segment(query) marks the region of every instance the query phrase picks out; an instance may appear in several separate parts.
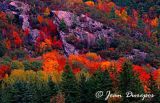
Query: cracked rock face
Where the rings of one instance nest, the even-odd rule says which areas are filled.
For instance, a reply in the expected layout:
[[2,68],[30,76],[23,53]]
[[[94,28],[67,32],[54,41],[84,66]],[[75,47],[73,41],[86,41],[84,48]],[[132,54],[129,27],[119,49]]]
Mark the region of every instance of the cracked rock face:
[[[29,21],[29,15],[27,14],[30,10],[30,9],[29,5],[19,1],[12,1],[11,3],[10,1],[10,6],[12,6],[16,8],[16,9],[20,11],[20,13],[19,17],[23,19],[22,28],[24,30],[31,27],[30,26],[28,19]],[[18,13],[19,12],[15,13],[18,14]]]
[[[57,18],[61,21],[63,20],[67,26],[68,32],[63,32],[63,34],[61,33],[62,40],[64,44],[65,48],[69,55],[70,54],[77,54],[79,50],[75,47],[74,46],[75,43],[71,44],[70,42],[70,44],[66,42],[65,37],[68,37],[71,36],[67,34],[73,34],[75,38],[79,41],[81,41],[85,42],[87,46],[86,47],[88,48],[95,45],[97,39],[105,38],[106,43],[110,43],[110,42],[115,35],[116,34],[112,28],[108,27],[103,24],[92,19],[83,14],[79,16],[72,14],[74,13],[63,11],[53,11]],[[73,49],[70,49],[71,48]]]
[[19,1],[13,1],[9,4],[15,7],[19,10],[21,10],[22,14],[24,14],[28,12],[29,10],[30,12],[30,8],[29,5]]

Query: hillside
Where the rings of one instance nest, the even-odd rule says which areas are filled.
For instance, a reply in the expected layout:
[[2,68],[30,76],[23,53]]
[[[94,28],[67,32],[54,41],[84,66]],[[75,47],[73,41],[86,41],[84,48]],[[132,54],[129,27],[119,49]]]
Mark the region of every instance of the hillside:
[[[103,103],[107,102],[112,103],[160,103],[160,39],[159,1],[152,1],[131,0],[129,1],[115,0],[57,0],[3,0],[0,3],[0,92],[0,103],[83,103]],[[110,92],[121,95],[117,97],[112,96],[106,97],[105,92]],[[127,98],[126,93],[131,93],[132,91],[133,95]],[[103,93],[105,94],[96,94],[98,93]]]

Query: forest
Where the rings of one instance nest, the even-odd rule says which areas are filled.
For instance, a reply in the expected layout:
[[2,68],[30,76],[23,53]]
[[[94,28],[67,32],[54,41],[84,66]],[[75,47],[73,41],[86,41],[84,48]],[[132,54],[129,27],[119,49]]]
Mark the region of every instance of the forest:
[[[160,0],[0,0],[0,103],[160,103]],[[107,92],[113,93],[121,96],[111,96],[107,97]],[[129,97],[126,96],[129,92],[133,94]]]

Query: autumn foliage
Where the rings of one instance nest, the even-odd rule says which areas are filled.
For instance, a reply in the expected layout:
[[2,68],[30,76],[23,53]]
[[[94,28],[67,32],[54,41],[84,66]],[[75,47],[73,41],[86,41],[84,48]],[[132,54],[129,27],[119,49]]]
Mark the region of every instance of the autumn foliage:
[[[128,7],[121,7],[117,6],[114,2],[110,1],[97,0],[99,1],[96,3],[92,2],[94,1],[88,1],[84,3],[87,4],[89,6],[91,6],[97,8],[102,11],[103,11],[107,14],[109,15],[109,14],[112,10],[113,9],[114,9],[114,13],[123,21],[121,22],[125,22],[125,24],[130,26],[132,28],[138,28],[138,20],[139,18],[142,19],[143,23],[144,21],[145,27],[146,28],[143,28],[145,32],[142,32],[148,35],[153,35],[152,34],[151,32],[153,27],[154,28],[158,27],[159,23],[159,18],[157,17],[151,19],[150,17],[149,19],[149,15],[145,14],[144,13],[142,17],[140,17],[140,14],[138,10],[133,9],[129,10],[131,11],[131,14],[128,13],[127,8]],[[119,21],[119,19],[116,20],[118,21],[113,21],[114,23]],[[148,27],[152,27],[152,28],[148,28]],[[149,38],[151,37],[149,36],[148,36]],[[146,30],[144,29],[147,28]],[[149,33],[150,31],[150,34]]]
[[154,80],[155,80],[157,84],[159,89],[160,89],[160,69],[156,69],[158,70],[153,71]]
[[[37,4],[35,4],[31,10],[34,15],[26,14],[31,16],[28,21],[31,25],[24,30],[20,28],[23,23],[14,15],[10,15],[4,12],[0,11],[0,51],[5,51],[0,59],[0,85],[1,83],[0,91],[3,89],[1,87],[5,88],[3,92],[0,92],[0,101],[2,95],[4,97],[2,93],[17,93],[17,97],[24,95],[19,95],[19,88],[25,89],[25,95],[35,96],[35,90],[37,94],[36,100],[41,99],[38,96],[43,97],[49,101],[55,101],[49,98],[55,99],[60,98],[65,101],[65,96],[62,92],[60,87],[63,80],[67,80],[65,89],[69,86],[81,88],[80,93],[82,89],[96,90],[103,81],[107,86],[106,78],[110,81],[115,93],[120,93],[118,86],[124,80],[120,80],[120,76],[124,71],[126,69],[133,71],[133,75],[129,75],[125,74],[123,79],[125,80],[125,76],[134,76],[130,78],[137,77],[144,90],[145,93],[152,93],[151,83],[152,81],[155,82],[155,87],[159,87],[155,90],[160,90],[160,68],[157,67],[160,65],[159,56],[159,46],[158,42],[160,42],[159,37],[159,17],[155,16],[151,17],[147,14],[140,15],[138,10],[131,8],[118,6],[114,1],[106,0],[86,0],[85,4],[82,0],[68,0],[67,5],[63,3],[64,8],[66,5],[68,11],[72,9],[73,13],[82,14],[86,14],[86,16],[92,16],[91,19],[84,17],[78,17],[79,21],[75,21],[71,27],[65,25],[67,30],[61,30],[60,25],[51,13],[53,13],[51,9],[53,5],[48,5],[48,4],[56,1],[43,0],[39,1],[42,3],[40,7],[34,8]],[[86,23],[87,19],[93,20],[96,19],[100,20],[105,19],[104,26],[93,21],[93,25],[90,27],[85,27],[79,26],[82,22]],[[87,37],[85,39],[85,33],[90,33],[92,33],[95,40],[95,45],[89,46],[86,44],[90,44]],[[70,45],[75,47],[76,54],[66,53],[68,48]],[[98,34],[100,31],[109,33],[102,36],[106,36],[104,40],[96,40],[102,37]],[[66,37],[72,33],[75,35],[64,42],[66,38],[63,38],[62,35]],[[135,64],[126,65],[125,69],[123,67],[126,61],[131,61]],[[84,34],[75,33],[74,30],[84,32]],[[74,85],[70,85],[70,76],[73,78],[71,82],[75,83]],[[98,48],[101,46],[105,47],[103,51]],[[138,59],[142,58],[138,56],[143,56],[142,62]],[[85,95],[80,98],[85,97],[88,92],[85,91]],[[67,74],[67,69],[68,67],[70,74]],[[7,94],[8,98],[13,95]],[[74,12],[78,7],[78,12]],[[67,35],[59,34],[63,32]],[[9,88],[9,92],[4,91]],[[98,55],[104,52],[104,55]],[[38,102],[44,102],[42,99]],[[59,1],[54,4],[58,5]],[[71,44],[66,46],[65,43]],[[70,8],[74,5],[75,8]],[[47,3],[43,5],[44,2],[48,2]],[[83,26],[90,25],[90,23]],[[97,24],[100,26],[96,28]],[[95,28],[93,31],[91,27]],[[94,12],[95,9],[98,12]],[[44,13],[38,13],[42,11]],[[105,17],[101,17],[102,14]],[[111,31],[113,26],[113,32]],[[51,93],[55,91],[55,94]],[[93,103],[92,101],[87,103]],[[38,8],[39,10],[35,13]],[[153,75],[153,79],[151,82],[152,77]],[[124,41],[128,39],[131,40]],[[89,96],[93,94],[92,92]]]
[[7,77],[10,72],[10,68],[8,66],[4,65],[0,65],[0,80],[1,80],[6,77]]
[[51,73],[55,71],[62,72],[65,65],[66,61],[65,57],[59,54],[58,52],[54,51],[53,52],[47,53],[43,55],[44,62],[43,63],[43,70],[48,73]]

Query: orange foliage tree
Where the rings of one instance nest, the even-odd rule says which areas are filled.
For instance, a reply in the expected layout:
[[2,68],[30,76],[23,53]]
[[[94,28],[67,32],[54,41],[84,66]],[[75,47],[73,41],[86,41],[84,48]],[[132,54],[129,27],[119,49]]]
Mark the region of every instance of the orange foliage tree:
[[11,42],[8,38],[5,42],[5,43],[7,49],[11,49]]
[[37,19],[39,23],[41,23],[45,20],[44,19],[42,16],[38,15]]
[[106,12],[106,13],[110,13],[111,9],[116,7],[115,3],[113,2],[105,2],[99,1],[98,5],[97,3],[97,8]]
[[89,1],[85,2],[85,4],[92,7],[93,5],[94,7],[94,2],[92,1]]
[[157,17],[155,19],[151,20],[151,26],[153,27],[157,27],[159,23],[158,24],[159,21]]
[[86,53],[88,54],[76,55],[70,55],[69,58],[69,62],[73,69],[77,68],[78,67],[82,69],[85,68],[91,72],[94,72],[95,71],[100,67],[101,59],[97,54],[93,53]]
[[66,63],[66,61],[65,57],[61,55],[56,51],[51,51],[53,52],[49,52],[43,55],[43,61],[44,59],[43,64],[43,66],[42,67],[45,72],[49,73],[53,73],[55,71],[62,72],[64,67]]

